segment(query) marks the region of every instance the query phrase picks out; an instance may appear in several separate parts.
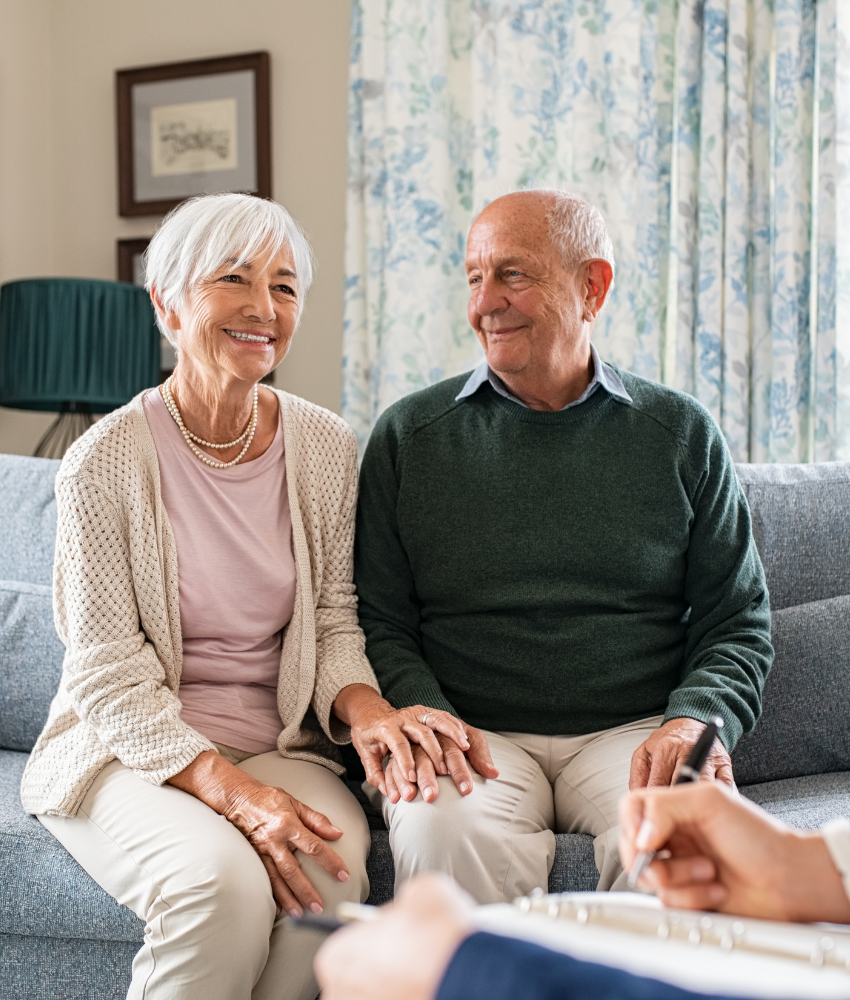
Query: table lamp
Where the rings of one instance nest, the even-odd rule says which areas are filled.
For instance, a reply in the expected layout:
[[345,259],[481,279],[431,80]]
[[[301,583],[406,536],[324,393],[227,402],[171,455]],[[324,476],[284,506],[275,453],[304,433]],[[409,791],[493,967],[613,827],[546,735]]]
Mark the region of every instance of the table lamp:
[[160,382],[160,337],[149,298],[144,289],[126,283],[76,278],[38,278],[10,282],[0,287],[0,406],[41,411],[58,411],[58,415],[36,447],[35,456],[61,458],[72,442],[94,423],[94,414],[106,413],[128,402],[137,393]]

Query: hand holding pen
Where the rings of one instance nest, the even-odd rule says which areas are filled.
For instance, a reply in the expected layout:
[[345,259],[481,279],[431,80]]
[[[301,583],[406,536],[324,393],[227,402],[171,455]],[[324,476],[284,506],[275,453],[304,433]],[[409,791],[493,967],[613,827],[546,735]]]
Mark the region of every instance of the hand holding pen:
[[[683,784],[698,781],[702,770],[705,765],[718,732],[725,725],[721,717],[715,716],[707,725],[694,746],[686,762],[682,767],[674,784]],[[641,850],[635,858],[629,872],[628,887],[634,889],[656,855],[657,851]],[[645,837],[645,827],[638,831],[637,844],[639,848]]]

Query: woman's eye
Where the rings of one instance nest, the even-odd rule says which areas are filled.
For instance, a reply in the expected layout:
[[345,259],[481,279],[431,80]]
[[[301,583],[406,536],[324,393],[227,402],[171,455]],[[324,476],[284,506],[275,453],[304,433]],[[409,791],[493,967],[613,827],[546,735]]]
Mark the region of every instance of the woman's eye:
[[287,285],[279,285],[275,286],[275,291],[279,291],[291,296],[295,296],[296,293],[292,287]]
[[224,282],[237,283],[241,281],[240,276],[235,274],[226,274],[219,279]]

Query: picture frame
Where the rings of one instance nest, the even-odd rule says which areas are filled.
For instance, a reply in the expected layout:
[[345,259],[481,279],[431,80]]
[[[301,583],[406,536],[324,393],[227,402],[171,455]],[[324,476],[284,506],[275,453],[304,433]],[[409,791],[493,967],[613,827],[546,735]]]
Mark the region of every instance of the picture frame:
[[128,69],[116,71],[116,90],[119,215],[124,216],[163,215],[187,198],[200,194],[236,191],[271,198],[270,57],[266,51]]
[[144,274],[141,263],[141,258],[150,242],[150,236],[145,238],[127,239],[118,240],[116,245],[117,269],[117,280],[144,287]]

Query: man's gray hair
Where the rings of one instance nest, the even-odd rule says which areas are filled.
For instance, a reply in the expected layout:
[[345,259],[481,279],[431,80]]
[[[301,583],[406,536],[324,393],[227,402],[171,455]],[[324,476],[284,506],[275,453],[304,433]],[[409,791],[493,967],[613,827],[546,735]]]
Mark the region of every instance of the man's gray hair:
[[[173,310],[183,305],[192,286],[210,276],[228,262],[241,265],[278,252],[286,245],[290,249],[298,282],[299,318],[313,277],[313,252],[302,230],[283,207],[275,202],[244,194],[216,194],[196,197],[180,204],[168,214],[152,239],[144,256],[145,288],[149,291],[154,287],[165,310]],[[176,347],[176,334],[157,318],[161,332]]]
[[551,196],[553,203],[547,214],[548,232],[550,240],[560,255],[565,268],[573,274],[582,263],[591,259],[604,259],[615,269],[613,246],[601,213],[597,208],[579,196],[562,191],[546,189],[540,192]]

